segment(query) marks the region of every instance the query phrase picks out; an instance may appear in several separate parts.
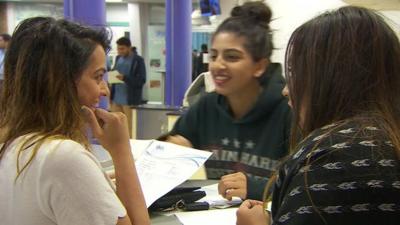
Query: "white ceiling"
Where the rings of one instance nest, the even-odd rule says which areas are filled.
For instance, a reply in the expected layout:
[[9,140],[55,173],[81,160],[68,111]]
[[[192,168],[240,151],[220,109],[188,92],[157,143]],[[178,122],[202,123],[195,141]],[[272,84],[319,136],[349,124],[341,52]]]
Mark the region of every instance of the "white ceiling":
[[[47,3],[63,3],[63,0],[0,0],[0,2],[30,2]],[[140,2],[145,3],[165,3],[165,0],[122,0],[122,2],[117,2],[120,3],[128,3],[126,2],[132,3],[136,3]],[[105,1],[108,2],[107,0]]]
[[352,5],[365,6],[363,7],[371,8],[377,10],[383,10],[381,11],[388,10],[400,10],[400,0],[342,0],[345,2]]

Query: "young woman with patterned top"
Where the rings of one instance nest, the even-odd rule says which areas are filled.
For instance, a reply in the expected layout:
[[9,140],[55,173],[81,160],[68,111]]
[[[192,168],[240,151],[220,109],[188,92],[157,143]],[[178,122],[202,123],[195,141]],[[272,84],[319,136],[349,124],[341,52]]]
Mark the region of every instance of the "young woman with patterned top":
[[[295,126],[292,131],[293,145],[298,151],[281,166],[272,192],[272,215],[266,214],[261,202],[255,201],[245,201],[237,212],[237,225],[271,224],[281,225],[348,224],[399,224],[400,218],[400,87],[400,45],[398,37],[378,14],[367,9],[353,6],[347,6],[334,11],[325,13],[313,19],[296,29],[289,42],[286,55],[286,77],[289,84],[282,94],[289,96],[289,103],[293,109]],[[306,137],[298,144],[295,138],[301,136]]]
[[[44,17],[33,17],[25,20],[17,27],[10,44],[5,63],[5,76],[4,87],[0,100],[0,214],[1,224],[16,225],[70,225],[74,224],[87,225],[106,225],[151,224],[137,175],[129,143],[129,138],[125,115],[118,113],[111,113],[97,108],[100,97],[108,94],[108,89],[103,77],[106,70],[106,60],[105,53],[109,48],[109,36],[105,29],[92,29],[67,21]],[[91,127],[94,135],[110,154],[115,166],[116,188],[101,168],[100,164],[91,152],[87,136],[87,125]]]

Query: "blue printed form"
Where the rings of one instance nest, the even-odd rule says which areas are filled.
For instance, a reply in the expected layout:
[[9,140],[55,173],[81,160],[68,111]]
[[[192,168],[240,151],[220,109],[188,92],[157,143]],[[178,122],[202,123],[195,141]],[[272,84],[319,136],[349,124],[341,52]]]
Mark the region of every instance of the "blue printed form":
[[144,195],[147,207],[148,207],[158,199],[189,178],[200,168],[211,155],[211,152],[198,150],[166,142],[153,140],[138,158],[135,162],[139,178]]

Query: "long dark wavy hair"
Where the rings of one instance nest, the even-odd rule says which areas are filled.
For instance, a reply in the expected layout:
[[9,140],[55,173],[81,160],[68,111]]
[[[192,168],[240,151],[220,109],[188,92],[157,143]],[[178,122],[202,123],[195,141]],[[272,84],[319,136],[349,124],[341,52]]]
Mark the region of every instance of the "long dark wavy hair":
[[349,119],[357,120],[362,124],[380,124],[392,141],[396,148],[400,150],[400,44],[397,36],[380,15],[366,8],[351,6],[347,6],[321,15],[307,22],[295,30],[289,41],[286,54],[286,78],[290,92],[293,108],[292,148],[298,143],[298,137],[304,137],[308,135],[314,130],[328,124]]
[[[295,152],[301,140],[317,129],[336,122],[339,127],[349,122],[356,122],[362,125],[378,125],[391,140],[396,149],[396,153],[400,158],[400,42],[395,33],[380,15],[373,11],[362,7],[346,6],[333,11],[324,13],[310,20],[295,30],[290,39],[287,47],[285,65],[285,73],[293,108],[293,116],[291,140],[291,151]],[[264,199],[270,200],[271,194],[270,189],[276,179],[276,174],[269,181],[264,193]],[[308,183],[306,174],[304,184]],[[326,220],[321,215],[322,221]],[[317,148],[318,142],[313,148]]]
[[57,20],[47,17],[37,17],[24,20],[18,26],[13,34],[5,59],[5,76],[0,101],[0,143],[5,143],[0,150],[0,159],[9,143],[22,135],[34,134],[27,139],[19,150],[19,154],[29,146],[36,145],[29,161],[24,165],[18,165],[18,175],[22,172],[33,158],[42,143],[49,138],[62,138],[74,140],[88,147],[88,141],[85,133],[84,122],[81,112],[81,106],[78,99],[76,82],[80,79],[81,74],[88,65],[89,59],[96,47],[100,44],[107,53],[110,47],[110,34],[105,28],[94,29],[64,20]]

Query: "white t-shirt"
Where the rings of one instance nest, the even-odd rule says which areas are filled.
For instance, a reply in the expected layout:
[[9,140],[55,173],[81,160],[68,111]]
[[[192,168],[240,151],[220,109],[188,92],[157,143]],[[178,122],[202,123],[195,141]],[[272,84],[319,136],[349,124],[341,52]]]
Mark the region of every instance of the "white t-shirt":
[[[10,225],[115,225],[119,217],[123,217],[127,214],[125,209],[115,193],[112,183],[102,171],[99,163],[96,158],[79,143],[69,140],[49,140],[42,145],[30,164],[16,180],[17,168],[17,156],[19,147],[25,136],[17,139],[7,148],[0,162],[0,223]],[[21,153],[20,160],[20,167],[24,166],[31,155],[34,148],[31,147]]]

